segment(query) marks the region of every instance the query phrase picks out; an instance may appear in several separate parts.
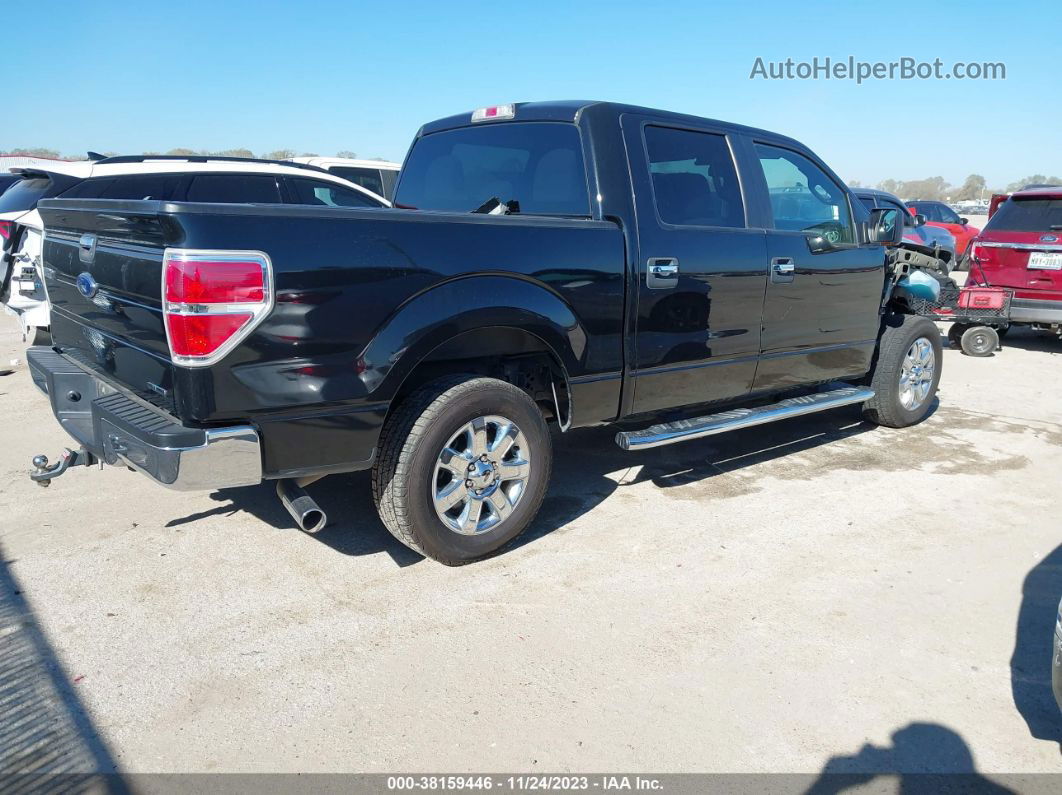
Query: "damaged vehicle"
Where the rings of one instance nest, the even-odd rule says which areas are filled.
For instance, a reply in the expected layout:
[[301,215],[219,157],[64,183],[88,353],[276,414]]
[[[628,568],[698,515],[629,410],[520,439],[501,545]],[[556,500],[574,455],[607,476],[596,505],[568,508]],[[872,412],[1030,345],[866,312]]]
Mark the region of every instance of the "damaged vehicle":
[[132,468],[157,483],[176,489],[214,489],[270,482],[301,529],[319,532],[328,519],[306,488],[322,477],[367,469],[381,522],[402,544],[448,565],[467,563],[497,552],[531,525],[550,483],[553,431],[617,423],[616,444],[631,453],[844,406],[859,406],[868,422],[895,429],[918,424],[932,408],[941,372],[941,337],[931,320],[911,314],[902,295],[921,266],[898,253],[906,227],[899,208],[867,208],[817,155],[798,141],[763,129],[611,102],[560,101],[494,106],[424,124],[415,137],[396,186],[394,210],[56,198],[39,203],[46,230],[42,267],[52,307],[53,345],[28,350],[30,372],[75,443],[54,463],[38,455],[31,478],[45,485],[75,465],[99,462]]

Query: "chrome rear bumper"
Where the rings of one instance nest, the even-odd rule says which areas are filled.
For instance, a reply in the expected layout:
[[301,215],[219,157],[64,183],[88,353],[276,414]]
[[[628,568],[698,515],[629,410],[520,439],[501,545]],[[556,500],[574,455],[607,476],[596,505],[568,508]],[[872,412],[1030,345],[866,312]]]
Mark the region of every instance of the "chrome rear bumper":
[[262,456],[259,435],[255,428],[243,425],[220,428],[197,428],[183,425],[172,415],[109,384],[48,347],[31,347],[27,352],[27,360],[34,383],[50,398],[54,415],[66,431],[93,456],[109,464],[129,466],[168,488],[187,491],[209,490],[258,484],[262,479]]

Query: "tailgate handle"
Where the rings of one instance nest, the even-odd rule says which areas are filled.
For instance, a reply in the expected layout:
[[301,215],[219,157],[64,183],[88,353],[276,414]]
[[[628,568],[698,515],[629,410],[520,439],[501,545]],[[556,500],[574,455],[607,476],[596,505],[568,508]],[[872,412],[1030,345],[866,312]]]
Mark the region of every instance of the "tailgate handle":
[[79,242],[79,257],[82,262],[89,263],[93,262],[94,258],[97,240],[96,235],[88,233],[81,235]]

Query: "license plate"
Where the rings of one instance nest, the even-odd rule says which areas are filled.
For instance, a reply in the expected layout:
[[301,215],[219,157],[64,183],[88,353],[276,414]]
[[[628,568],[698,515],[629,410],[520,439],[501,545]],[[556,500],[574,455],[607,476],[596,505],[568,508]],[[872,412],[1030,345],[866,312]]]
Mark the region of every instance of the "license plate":
[[1062,253],[1055,253],[1033,252],[1029,254],[1028,269],[1055,270],[1062,270]]

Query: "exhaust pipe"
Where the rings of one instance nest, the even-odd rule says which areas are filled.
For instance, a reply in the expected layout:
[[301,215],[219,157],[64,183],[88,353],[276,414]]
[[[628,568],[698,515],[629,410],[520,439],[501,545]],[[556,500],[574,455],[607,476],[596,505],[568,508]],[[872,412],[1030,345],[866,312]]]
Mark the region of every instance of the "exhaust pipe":
[[326,514],[303,488],[298,479],[282,479],[277,482],[276,490],[279,499],[302,531],[314,534],[325,528],[327,520]]

